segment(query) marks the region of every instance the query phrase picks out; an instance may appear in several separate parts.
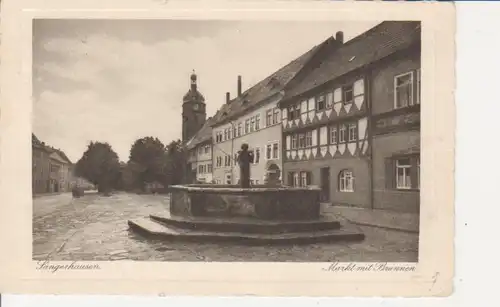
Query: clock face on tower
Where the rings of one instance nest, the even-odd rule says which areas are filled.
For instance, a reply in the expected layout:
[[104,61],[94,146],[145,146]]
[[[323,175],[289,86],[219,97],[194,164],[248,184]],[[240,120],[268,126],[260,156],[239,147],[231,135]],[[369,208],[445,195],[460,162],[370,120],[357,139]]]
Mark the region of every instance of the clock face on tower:
[[194,110],[198,110],[199,108],[199,104],[194,104],[193,107]]

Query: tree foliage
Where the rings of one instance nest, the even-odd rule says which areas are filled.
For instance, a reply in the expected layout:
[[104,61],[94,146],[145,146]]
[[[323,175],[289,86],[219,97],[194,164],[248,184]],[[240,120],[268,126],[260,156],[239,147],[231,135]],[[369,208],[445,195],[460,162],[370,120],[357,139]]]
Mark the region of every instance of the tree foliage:
[[149,137],[145,137],[135,141],[131,148],[128,166],[129,170],[135,178],[136,186],[143,188],[146,183],[159,182],[164,182],[164,172],[166,160],[166,150],[165,145],[157,138]]
[[75,168],[75,172],[77,176],[84,178],[93,184],[97,186],[100,192],[107,192],[117,187],[120,179],[120,165],[118,157],[116,153],[108,143],[96,142],[90,142],[86,150],[76,164]]
[[183,146],[180,140],[173,141],[166,146],[166,153],[167,157],[166,166],[164,171],[167,184],[172,185],[179,184],[183,183],[183,179],[184,180],[187,161],[187,152]]

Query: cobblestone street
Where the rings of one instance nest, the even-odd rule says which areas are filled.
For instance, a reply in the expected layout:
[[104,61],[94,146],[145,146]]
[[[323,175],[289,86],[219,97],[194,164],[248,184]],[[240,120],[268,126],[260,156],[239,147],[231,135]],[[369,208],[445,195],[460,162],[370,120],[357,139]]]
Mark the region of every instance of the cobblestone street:
[[34,198],[33,235],[33,259],[38,260],[46,259],[57,260],[141,260],[164,261],[322,261],[326,262],[337,261],[393,261],[412,262],[417,261],[418,235],[364,226],[360,227],[367,237],[363,242],[355,243],[315,244],[295,246],[241,246],[233,244],[214,244],[174,243],[146,240],[128,231],[127,220],[167,210],[168,197],[159,195],[139,195],[123,193],[118,193],[109,197],[103,197],[96,194],[86,194],[83,198],[74,199],[68,194],[45,196]]

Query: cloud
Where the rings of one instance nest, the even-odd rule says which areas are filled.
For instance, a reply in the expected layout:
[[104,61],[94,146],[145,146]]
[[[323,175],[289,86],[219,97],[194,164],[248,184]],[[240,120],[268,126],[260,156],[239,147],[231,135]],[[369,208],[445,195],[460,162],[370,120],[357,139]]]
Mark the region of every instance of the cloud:
[[[196,69],[200,89],[206,100],[209,117],[224,103],[226,91],[235,93],[237,75],[242,75],[244,89],[249,87],[325,39],[334,32],[323,24],[315,24],[236,22],[222,26],[213,25],[205,33],[201,23],[185,28],[169,28],[162,33],[162,27],[155,26],[145,33],[147,27],[142,23],[142,31],[135,31],[136,40],[124,31],[133,27],[106,26],[86,28],[90,24],[81,23],[77,25],[61,22],[58,27],[36,31],[34,55],[35,132],[45,141],[60,147],[74,160],[79,158],[87,142],[91,140],[108,140],[122,160],[126,160],[131,145],[136,138],[149,135],[158,137],[165,143],[180,138],[182,98],[188,89],[191,70]],[[142,32],[148,40],[140,40]]]

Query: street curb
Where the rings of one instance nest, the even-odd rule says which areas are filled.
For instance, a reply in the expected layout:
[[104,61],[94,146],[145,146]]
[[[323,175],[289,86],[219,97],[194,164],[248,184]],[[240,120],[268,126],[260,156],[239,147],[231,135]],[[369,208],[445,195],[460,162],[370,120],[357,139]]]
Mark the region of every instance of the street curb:
[[377,228],[389,230],[402,232],[415,234],[419,234],[419,230],[415,230],[388,226],[372,223],[363,222],[359,222],[348,219],[343,216],[342,217],[344,218],[350,223],[357,225],[364,226],[375,227]]

